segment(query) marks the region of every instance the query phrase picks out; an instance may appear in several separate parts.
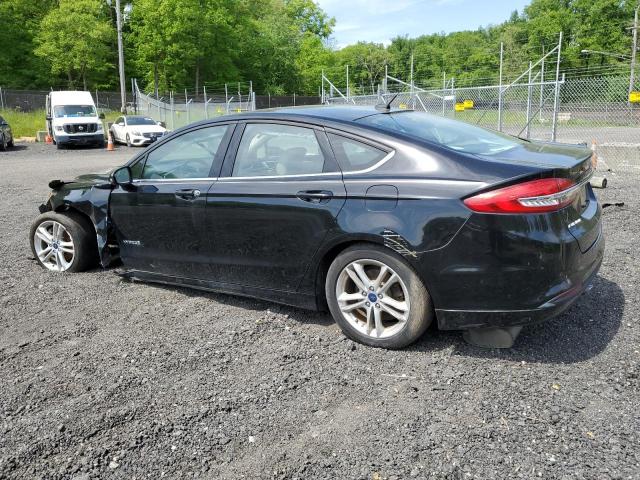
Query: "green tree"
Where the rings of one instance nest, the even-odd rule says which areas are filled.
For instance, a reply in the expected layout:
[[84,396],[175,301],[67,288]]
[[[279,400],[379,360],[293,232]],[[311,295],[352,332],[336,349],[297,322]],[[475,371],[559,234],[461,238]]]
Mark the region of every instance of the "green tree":
[[339,65],[344,68],[349,64],[350,70],[351,90],[355,91],[358,85],[363,93],[372,94],[376,93],[377,85],[381,83],[384,77],[385,67],[388,64],[390,57],[383,45],[370,42],[358,42],[357,44],[348,46],[344,48],[337,53]]
[[34,37],[39,30],[41,20],[50,8],[55,4],[55,0],[1,0],[0,5],[0,45],[4,45],[0,50],[0,85],[7,87],[20,88],[36,88],[48,79],[49,70],[45,61],[33,53],[35,48]]
[[87,90],[89,76],[97,81],[99,76],[107,74],[113,69],[113,47],[114,32],[110,22],[106,4],[100,0],[60,0],[58,6],[49,11],[40,24],[40,30],[37,35],[35,54],[45,59],[49,64],[52,75],[66,75],[69,89],[81,85]]

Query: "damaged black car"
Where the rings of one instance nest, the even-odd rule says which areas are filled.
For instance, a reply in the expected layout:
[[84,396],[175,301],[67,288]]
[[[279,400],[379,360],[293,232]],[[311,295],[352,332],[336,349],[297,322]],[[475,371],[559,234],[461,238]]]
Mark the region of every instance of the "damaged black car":
[[509,347],[522,326],[554,317],[570,306],[588,289],[602,262],[604,248],[600,206],[588,181],[592,173],[592,152],[585,148],[527,141],[446,118],[385,107],[311,107],[249,113],[200,122],[176,131],[137,155],[125,165],[107,173],[82,176],[72,181],[51,181],[52,192],[29,232],[32,251],[39,263],[53,272],[76,272],[121,261],[121,274],[132,279],[253,297],[309,309],[328,310],[347,336],[369,346],[401,348],[419,339],[433,321],[441,329],[465,330],[469,342]]

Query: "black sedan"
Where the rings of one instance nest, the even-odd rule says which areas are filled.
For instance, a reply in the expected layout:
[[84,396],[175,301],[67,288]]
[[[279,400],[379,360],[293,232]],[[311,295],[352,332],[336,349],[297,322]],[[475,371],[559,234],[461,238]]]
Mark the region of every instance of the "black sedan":
[[4,118],[5,117],[0,116],[0,151],[3,151],[14,146],[14,139],[13,135],[12,130],[9,124]]
[[124,275],[133,279],[254,297],[310,309],[328,309],[348,337],[371,346],[399,348],[416,341],[435,319],[439,328],[466,330],[465,338],[480,345],[510,346],[522,325],[545,320],[567,309],[589,286],[603,259],[604,243],[601,231],[601,208],[588,181],[592,173],[591,151],[585,148],[530,142],[441,117],[411,111],[352,107],[311,107],[235,115],[193,124],[171,134],[108,174],[82,176],[70,182],[51,181],[52,192],[32,227],[30,237],[34,256],[48,270],[77,272],[121,259]]

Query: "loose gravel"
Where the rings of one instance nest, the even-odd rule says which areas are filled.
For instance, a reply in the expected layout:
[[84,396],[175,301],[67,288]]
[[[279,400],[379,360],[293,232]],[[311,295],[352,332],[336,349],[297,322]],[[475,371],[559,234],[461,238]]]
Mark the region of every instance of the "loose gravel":
[[609,173],[609,189],[597,191],[603,203],[625,202],[624,207],[610,206],[603,213],[608,252],[593,289],[562,317],[524,330],[512,350],[482,350],[465,344],[460,333],[430,330],[418,344],[399,352],[368,348],[345,339],[329,316],[237,297],[123,281],[112,270],[60,275],[46,272],[32,259],[26,236],[39,204],[48,196],[48,180],[108,169],[132,156],[131,149],[58,151],[47,145],[23,144],[0,156],[0,439],[0,478],[92,479],[96,478],[327,479],[469,478],[640,479],[639,311],[640,169]]

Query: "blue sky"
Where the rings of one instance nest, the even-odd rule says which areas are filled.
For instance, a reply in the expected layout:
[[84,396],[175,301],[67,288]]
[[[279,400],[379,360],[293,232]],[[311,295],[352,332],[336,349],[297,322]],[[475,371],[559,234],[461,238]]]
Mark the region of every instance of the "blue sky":
[[515,8],[520,12],[531,0],[357,0],[316,0],[327,13],[337,19],[333,37],[338,48],[354,43],[361,40],[387,44],[395,36],[407,34],[412,38],[424,34],[474,29],[491,24],[496,24],[506,20]]

